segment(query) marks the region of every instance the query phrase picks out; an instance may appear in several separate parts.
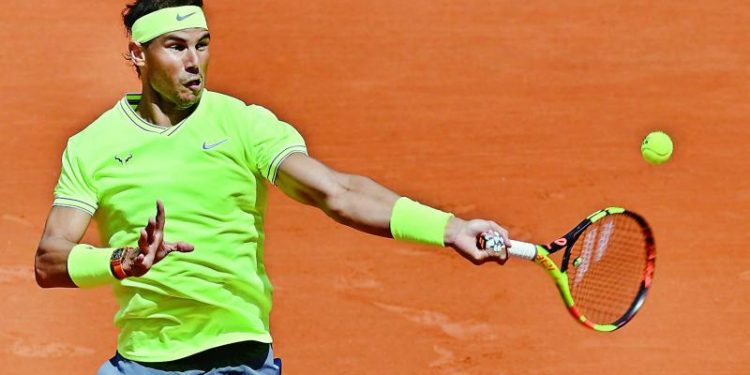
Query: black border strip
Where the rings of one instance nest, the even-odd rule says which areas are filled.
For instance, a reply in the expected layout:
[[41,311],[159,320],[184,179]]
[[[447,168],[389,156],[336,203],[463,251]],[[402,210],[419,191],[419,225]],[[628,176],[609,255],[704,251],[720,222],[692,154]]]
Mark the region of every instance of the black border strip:
[[290,151],[295,148],[299,148],[306,153],[308,148],[303,144],[294,144],[296,145],[291,145],[285,148],[274,156],[274,157],[269,165],[269,168],[266,174],[267,179],[268,177],[272,182],[271,177],[271,173],[274,169],[274,165],[280,164],[286,157],[288,155],[287,152],[292,153]]
[[74,208],[85,212],[91,216],[94,216],[94,212],[89,211],[84,208],[77,206],[59,203],[57,202],[55,202],[51,205],[54,206],[65,207]]
[[70,198],[57,196],[56,195],[55,200],[65,200],[74,202],[81,203],[89,207],[94,211],[97,209],[97,206],[81,200]]
[[290,156],[296,153],[302,153],[306,155],[307,155],[307,151],[306,149],[304,150],[298,150],[292,151],[286,154],[279,162],[279,166],[275,169],[273,177],[270,181],[271,181],[271,183],[275,185],[275,181],[277,177],[280,165]]
[[145,127],[140,124],[140,121],[138,121],[131,116],[132,108],[128,107],[130,106],[122,101],[120,103],[120,108],[123,113],[134,125],[142,130],[150,132],[155,133],[161,134],[163,129],[158,130]]

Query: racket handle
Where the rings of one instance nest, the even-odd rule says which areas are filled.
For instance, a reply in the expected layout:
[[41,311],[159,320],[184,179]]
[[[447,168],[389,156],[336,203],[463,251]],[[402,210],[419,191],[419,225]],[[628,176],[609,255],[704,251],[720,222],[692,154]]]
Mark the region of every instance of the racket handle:
[[513,256],[523,258],[529,260],[533,260],[536,256],[537,252],[536,245],[529,243],[514,240],[510,240],[512,246],[508,250],[509,254]]

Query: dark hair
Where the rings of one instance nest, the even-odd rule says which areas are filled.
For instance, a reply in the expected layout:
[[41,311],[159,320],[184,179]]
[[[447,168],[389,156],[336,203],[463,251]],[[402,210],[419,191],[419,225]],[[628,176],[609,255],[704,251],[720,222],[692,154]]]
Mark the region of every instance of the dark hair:
[[132,4],[128,4],[122,12],[123,21],[128,35],[131,34],[132,27],[138,19],[148,14],[164,8],[193,5],[194,6],[203,7],[203,0],[137,0]]
[[[131,35],[133,26],[138,19],[146,15],[161,9],[166,8],[192,5],[193,6],[203,7],[203,0],[135,0],[134,4],[127,4],[125,9],[122,12],[123,21],[128,36]],[[140,78],[140,69],[136,66],[134,66],[135,70]],[[124,57],[130,62],[130,58],[129,54]],[[147,47],[149,42],[145,42],[142,46]]]

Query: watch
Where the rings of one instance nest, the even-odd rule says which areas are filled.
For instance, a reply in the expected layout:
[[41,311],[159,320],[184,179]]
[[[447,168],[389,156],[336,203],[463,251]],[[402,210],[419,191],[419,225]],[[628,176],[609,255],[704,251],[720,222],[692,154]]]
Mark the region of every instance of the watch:
[[110,261],[110,269],[117,280],[121,280],[129,276],[122,266],[126,255],[129,248],[123,247],[115,250],[112,254]]

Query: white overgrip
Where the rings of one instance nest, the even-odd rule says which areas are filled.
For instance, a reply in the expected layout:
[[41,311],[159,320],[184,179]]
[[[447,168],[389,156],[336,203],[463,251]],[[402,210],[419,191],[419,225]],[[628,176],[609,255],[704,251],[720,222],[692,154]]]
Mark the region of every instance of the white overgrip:
[[511,245],[508,249],[509,254],[513,256],[523,258],[529,260],[533,260],[537,253],[536,249],[536,245],[529,243],[514,240],[510,240]]

